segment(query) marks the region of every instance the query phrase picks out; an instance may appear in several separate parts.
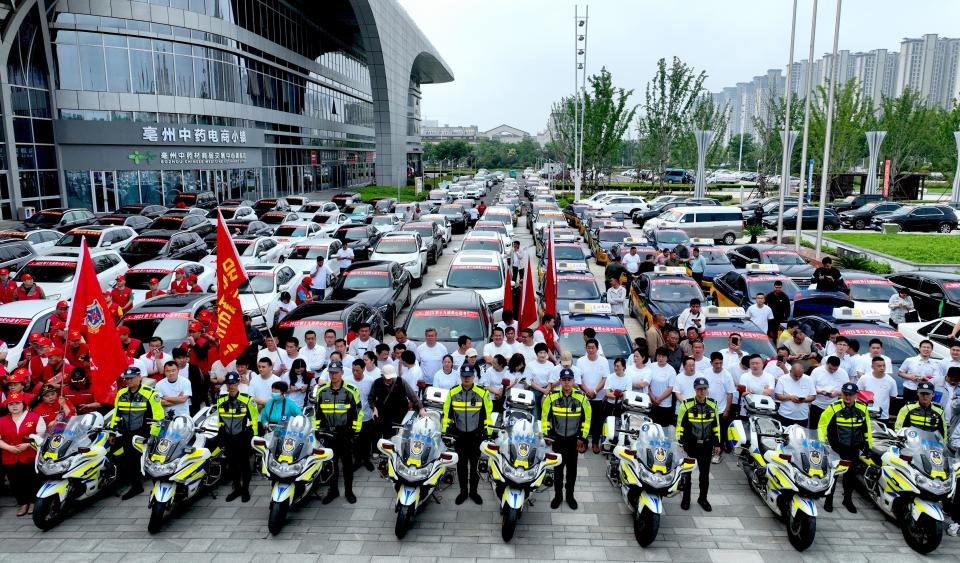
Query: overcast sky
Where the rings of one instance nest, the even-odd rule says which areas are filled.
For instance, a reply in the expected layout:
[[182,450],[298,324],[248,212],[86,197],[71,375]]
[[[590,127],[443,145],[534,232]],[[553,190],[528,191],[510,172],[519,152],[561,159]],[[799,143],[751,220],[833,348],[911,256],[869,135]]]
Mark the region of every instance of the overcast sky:
[[[535,133],[544,129],[551,104],[573,90],[574,0],[399,0],[452,68],[456,79],[453,83],[423,86],[422,117],[453,125],[477,125],[483,131],[504,123]],[[747,80],[772,68],[785,68],[788,60],[791,4],[790,0],[594,0],[589,3],[588,71],[594,73],[606,65],[618,86],[636,90],[632,102],[641,104],[646,83],[653,75],[658,58],[676,56],[709,75],[705,85],[711,92]],[[898,50],[900,39],[931,33],[954,37],[960,36],[960,0],[845,0],[841,19],[840,49],[863,51],[879,48]],[[832,49],[836,0],[820,0],[815,59]],[[798,1],[796,60],[807,58],[812,0]]]

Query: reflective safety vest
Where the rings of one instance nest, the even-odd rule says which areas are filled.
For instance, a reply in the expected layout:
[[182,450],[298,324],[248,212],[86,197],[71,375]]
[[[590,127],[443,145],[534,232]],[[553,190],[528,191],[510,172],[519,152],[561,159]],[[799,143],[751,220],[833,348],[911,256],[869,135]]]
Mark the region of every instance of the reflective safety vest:
[[720,432],[719,413],[716,401],[708,397],[702,402],[698,402],[696,398],[684,400],[681,404],[676,425],[676,434],[678,442],[685,446],[692,445],[710,445],[715,446],[720,444]]
[[865,443],[867,447],[872,447],[872,433],[869,415],[866,405],[860,402],[856,402],[848,408],[841,398],[827,406],[821,415],[818,426],[818,436],[821,441],[827,442],[835,449],[860,449]]
[[468,390],[464,389],[462,385],[456,385],[448,393],[443,409],[442,428],[444,432],[453,431],[460,433],[469,433],[482,432],[488,435],[492,424],[492,403],[486,390],[479,385],[475,385]]
[[110,428],[118,428],[126,432],[138,432],[147,427],[150,422],[162,420],[164,416],[164,412],[158,393],[152,388],[141,386],[135,391],[131,391],[128,387],[120,390],[117,394],[115,401],[115,410],[109,425]]
[[315,402],[317,409],[315,424],[316,428],[325,428],[335,431],[351,430],[358,433],[361,429],[363,416],[359,391],[357,387],[349,382],[343,381],[340,387],[335,389],[330,382],[317,388],[314,395]]
[[898,431],[905,426],[913,427],[923,430],[940,433],[940,437],[946,437],[946,432],[944,411],[940,406],[933,403],[927,408],[920,406],[919,401],[905,405],[899,412],[895,425],[895,431]]
[[556,436],[565,438],[577,436],[586,440],[588,435],[591,422],[592,409],[590,403],[585,394],[578,390],[573,389],[570,395],[564,395],[562,391],[555,391],[544,399],[541,418],[542,431],[546,434],[550,433]]
[[239,393],[233,398],[228,393],[219,396],[217,403],[218,427],[221,433],[231,436],[235,436],[244,433],[249,428],[255,436],[258,432],[259,415],[256,403],[251,396],[245,393]]

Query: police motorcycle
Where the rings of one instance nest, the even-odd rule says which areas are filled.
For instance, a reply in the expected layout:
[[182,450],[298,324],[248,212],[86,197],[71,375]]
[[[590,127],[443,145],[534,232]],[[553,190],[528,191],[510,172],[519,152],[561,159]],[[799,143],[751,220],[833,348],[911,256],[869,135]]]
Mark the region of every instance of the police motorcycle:
[[441,480],[448,468],[457,464],[458,456],[455,452],[449,451],[443,438],[441,429],[442,407],[447,395],[447,390],[431,386],[426,389],[424,396],[425,415],[409,412],[399,427],[399,432],[390,439],[380,439],[376,447],[386,458],[385,477],[392,481],[397,494],[394,510],[397,514],[395,534],[398,539],[402,539],[410,528],[416,514],[427,506],[430,500],[441,502],[438,493],[450,485],[453,480]]
[[532,391],[515,386],[508,389],[502,416],[495,416],[493,422],[494,437],[481,443],[481,452],[488,460],[486,469],[496,496],[499,500],[502,519],[501,536],[508,543],[513,537],[518,520],[526,503],[533,504],[532,494],[550,488],[553,483],[552,468],[562,461],[562,456],[548,449],[548,444],[543,435],[540,423],[534,415],[534,395]]
[[314,434],[312,413],[290,417],[284,425],[271,425],[272,431],[265,437],[254,437],[251,441],[252,446],[261,458],[260,469],[262,474],[271,481],[271,498],[267,529],[274,535],[278,534],[285,523],[289,510],[299,504],[320,485],[328,482],[334,472],[332,466],[333,450],[323,447]]
[[33,433],[29,438],[31,447],[38,451],[35,461],[35,472],[43,480],[34,503],[33,518],[34,524],[42,530],[49,530],[57,524],[74,508],[75,504],[90,498],[112,485],[117,479],[117,469],[109,455],[109,438],[118,433],[105,428],[105,417],[97,412],[72,417],[67,421],[56,420],[49,428],[45,438]]
[[214,488],[222,477],[222,466],[219,447],[212,452],[205,445],[207,440],[216,437],[218,433],[218,421],[215,407],[204,407],[193,416],[168,414],[163,420],[156,423],[149,437],[137,436],[133,438],[133,446],[141,452],[141,472],[154,481],[148,505],[151,511],[148,527],[149,533],[156,533],[160,528],[166,516],[192,499],[205,487]]
[[603,426],[603,452],[609,457],[608,479],[615,488],[619,488],[626,503],[632,513],[635,538],[639,545],[646,547],[656,539],[663,510],[663,498],[674,496],[678,491],[683,475],[691,473],[697,464],[694,459],[684,457],[677,442],[667,437],[662,427],[654,422],[646,415],[650,408],[650,398],[646,394],[630,390],[617,393],[614,411],[620,415],[608,416]]
[[952,498],[956,493],[956,480],[960,473],[960,461],[950,456],[939,434],[907,426],[895,433],[879,421],[873,421],[873,447],[870,455],[861,457],[862,462],[857,477],[862,489],[880,510],[899,524],[906,543],[915,551],[924,554],[934,551],[942,541],[944,520],[942,502]]
[[811,546],[816,535],[817,500],[825,497],[831,490],[838,476],[848,470],[850,463],[841,459],[832,451],[827,443],[820,441],[816,430],[794,425],[784,428],[775,418],[776,404],[772,398],[764,395],[750,394],[743,398],[747,415],[746,421],[734,421],[728,429],[728,438],[736,453],[739,467],[743,470],[751,487],[787,525],[788,539],[795,550],[802,551]]

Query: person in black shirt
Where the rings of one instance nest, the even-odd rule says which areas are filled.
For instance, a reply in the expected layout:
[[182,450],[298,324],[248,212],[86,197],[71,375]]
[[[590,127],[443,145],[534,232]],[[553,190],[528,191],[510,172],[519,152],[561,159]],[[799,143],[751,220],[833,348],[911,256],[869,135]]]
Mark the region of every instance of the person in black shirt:
[[785,323],[790,316],[790,299],[783,290],[783,282],[778,280],[774,282],[774,290],[766,295],[766,304],[771,308],[774,315],[774,320],[777,325],[775,330],[779,333],[779,325]]
[[846,292],[845,284],[842,279],[842,275],[840,271],[832,267],[832,258],[826,256],[822,261],[822,266],[816,269],[813,275],[812,282],[817,284],[817,291],[837,291]]
[[638,274],[649,272],[653,272],[655,267],[654,256],[653,254],[647,254],[644,261],[639,264]]
[[629,273],[620,261],[620,257],[617,251],[614,251],[607,254],[610,258],[609,262],[605,269],[604,275],[605,283],[605,288],[609,290],[610,284],[610,279],[615,278],[620,279],[624,276],[629,281],[631,277]]

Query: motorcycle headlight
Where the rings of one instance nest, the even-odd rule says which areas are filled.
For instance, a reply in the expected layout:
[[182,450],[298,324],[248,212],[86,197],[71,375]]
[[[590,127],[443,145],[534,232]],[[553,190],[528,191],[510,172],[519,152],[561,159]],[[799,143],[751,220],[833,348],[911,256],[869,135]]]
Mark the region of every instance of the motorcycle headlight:
[[175,470],[177,463],[176,459],[175,461],[164,463],[148,460],[144,461],[144,468],[149,476],[154,477],[164,477],[172,474]]
[[538,468],[531,469],[520,467],[513,467],[504,465],[503,470],[504,474],[512,481],[519,484],[525,483],[535,479],[539,472]]
[[813,492],[819,492],[829,487],[829,479],[825,477],[815,477],[801,474],[799,471],[795,471],[795,478],[798,485],[807,490]]
[[951,485],[951,481],[927,477],[927,476],[917,473],[916,478],[916,482],[919,487],[933,494],[944,494],[949,492]]
[[637,465],[639,468],[639,477],[653,487],[658,488],[664,487],[672,483],[674,478],[672,471],[665,474],[652,472],[645,466],[639,463]]
[[305,459],[292,464],[278,462],[274,459],[271,459],[268,465],[268,470],[273,474],[281,478],[288,478],[297,476],[302,472]]
[[49,460],[42,460],[39,465],[40,472],[46,475],[56,475],[65,472],[68,468],[70,464],[70,460],[66,459],[55,461],[47,459]]
[[425,467],[417,467],[404,464],[397,464],[396,469],[397,473],[407,481],[417,481],[425,479],[429,474],[431,468],[429,465]]

